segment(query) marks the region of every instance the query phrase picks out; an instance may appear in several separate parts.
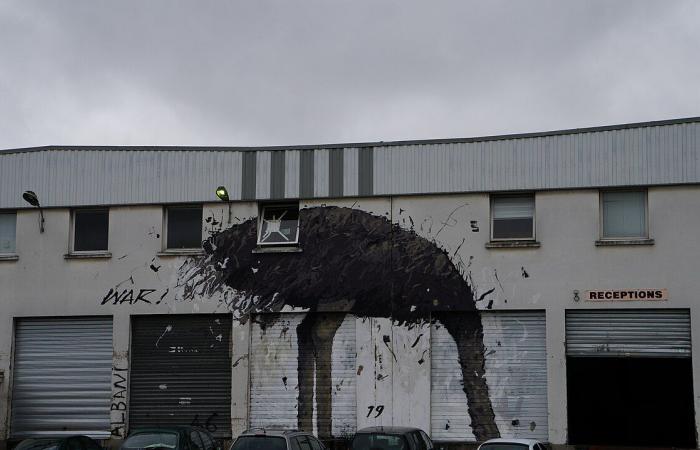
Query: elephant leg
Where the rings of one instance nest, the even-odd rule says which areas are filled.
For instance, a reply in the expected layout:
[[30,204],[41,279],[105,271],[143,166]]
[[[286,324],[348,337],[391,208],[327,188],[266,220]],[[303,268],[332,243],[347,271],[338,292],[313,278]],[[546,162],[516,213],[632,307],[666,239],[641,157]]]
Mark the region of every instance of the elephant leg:
[[471,421],[472,430],[478,442],[484,441],[488,439],[501,437],[495,421],[495,416],[488,392],[488,387],[485,377],[485,347],[483,341],[483,328],[479,312],[465,314],[452,313],[439,316],[438,320],[444,325],[457,344],[459,362],[461,369],[463,381],[463,390],[466,395],[468,403],[467,408]]
[[335,334],[345,318],[345,314],[309,312],[297,327],[297,335],[299,351],[298,366],[299,391],[298,412],[298,421],[300,430],[313,431],[314,386],[315,384],[315,401],[318,436],[322,438],[330,438],[332,434],[332,394],[333,390],[332,375],[332,350]]

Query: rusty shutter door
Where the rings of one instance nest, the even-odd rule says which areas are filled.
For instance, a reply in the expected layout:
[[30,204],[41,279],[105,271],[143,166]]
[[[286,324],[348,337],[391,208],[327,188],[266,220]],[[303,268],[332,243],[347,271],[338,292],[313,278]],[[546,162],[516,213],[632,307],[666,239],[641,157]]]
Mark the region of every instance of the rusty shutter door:
[[112,356],[112,317],[94,317],[89,318],[35,319],[19,319],[16,324],[11,417],[11,437],[16,438],[82,434],[98,439],[107,439],[110,434],[110,415]]
[[[300,341],[304,345],[303,334],[308,321],[303,321],[305,314],[267,314],[254,317],[251,335],[251,374],[250,427],[282,426],[289,429],[301,428],[319,435],[323,438],[348,436],[356,432],[356,401],[355,368],[356,354],[355,331],[355,316],[330,313],[309,313],[313,315],[317,335],[333,336],[328,346],[331,351],[329,378],[323,374],[324,368],[328,369],[323,356],[315,360],[308,356],[315,350],[308,348],[299,352]],[[312,426],[304,426],[304,421],[299,419],[299,415],[304,415],[304,408],[299,407],[300,395],[314,411],[307,422]],[[330,422],[327,414],[319,413],[319,402],[323,407],[324,392],[330,392]],[[319,355],[323,354],[322,345],[316,343],[316,350]]]
[[566,312],[566,347],[568,356],[583,357],[670,357],[691,358],[690,314],[688,310],[667,310],[655,309],[633,310],[608,309],[606,310],[570,310]]
[[[483,334],[486,386],[500,436],[506,438],[529,438],[548,441],[545,318],[544,312],[517,311],[513,312],[481,312]],[[431,330],[431,438],[437,441],[475,441],[468,412],[466,395],[463,390],[463,378],[459,361],[457,343],[440,322],[438,317]]]
[[129,429],[182,425],[201,426],[219,437],[231,437],[231,347],[230,338],[232,326],[231,315],[221,314],[211,315],[132,316],[132,329],[129,410]]

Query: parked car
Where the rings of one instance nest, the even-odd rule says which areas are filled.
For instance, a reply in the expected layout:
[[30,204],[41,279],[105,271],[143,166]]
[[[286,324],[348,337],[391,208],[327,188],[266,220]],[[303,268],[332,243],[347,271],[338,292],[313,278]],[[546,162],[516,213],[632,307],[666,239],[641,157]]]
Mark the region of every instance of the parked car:
[[433,450],[433,444],[427,433],[418,428],[391,426],[380,427],[369,427],[358,430],[353,439],[351,445],[351,450]]
[[530,439],[512,439],[499,438],[495,439],[491,439],[486,441],[479,446],[478,450],[546,450],[547,448],[544,443]]
[[15,448],[15,450],[102,450],[102,446],[89,437],[77,435],[75,436],[48,438],[36,438],[26,439],[20,442]]
[[216,439],[208,432],[203,429],[185,426],[175,426],[171,427],[159,427],[138,429],[131,432],[121,445],[120,450],[220,450],[220,447]]
[[247,430],[240,435],[233,443],[230,450],[326,450],[326,446],[311,433],[295,430],[290,430],[263,428],[255,428]]

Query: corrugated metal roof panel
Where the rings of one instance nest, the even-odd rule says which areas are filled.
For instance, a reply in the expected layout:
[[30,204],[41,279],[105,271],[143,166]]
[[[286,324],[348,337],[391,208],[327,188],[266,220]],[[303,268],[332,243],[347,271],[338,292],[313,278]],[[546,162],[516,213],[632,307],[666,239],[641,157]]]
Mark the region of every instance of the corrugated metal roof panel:
[[[400,195],[463,192],[563,189],[617,186],[639,186],[700,183],[700,118],[680,121],[523,135],[455,140],[381,143],[289,148],[261,148],[254,152],[244,149],[151,148],[53,147],[28,151],[0,152],[0,208],[27,208],[20,196],[26,190],[35,190],[44,206],[66,206],[217,201],[213,190],[219,185],[226,185],[231,200],[271,198],[271,152],[285,151],[284,198],[324,197],[341,192],[343,196],[368,195]],[[330,165],[329,150],[334,152],[336,164]],[[300,149],[308,153],[299,160]]]

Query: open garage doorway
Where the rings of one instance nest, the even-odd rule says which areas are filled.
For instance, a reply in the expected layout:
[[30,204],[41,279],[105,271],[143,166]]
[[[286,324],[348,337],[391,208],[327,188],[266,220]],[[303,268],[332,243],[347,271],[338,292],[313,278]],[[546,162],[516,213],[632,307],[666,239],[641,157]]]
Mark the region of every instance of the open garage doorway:
[[593,445],[696,448],[690,343],[690,318],[687,310],[588,310],[584,311],[568,311],[566,316],[567,340],[568,440],[572,445]]

